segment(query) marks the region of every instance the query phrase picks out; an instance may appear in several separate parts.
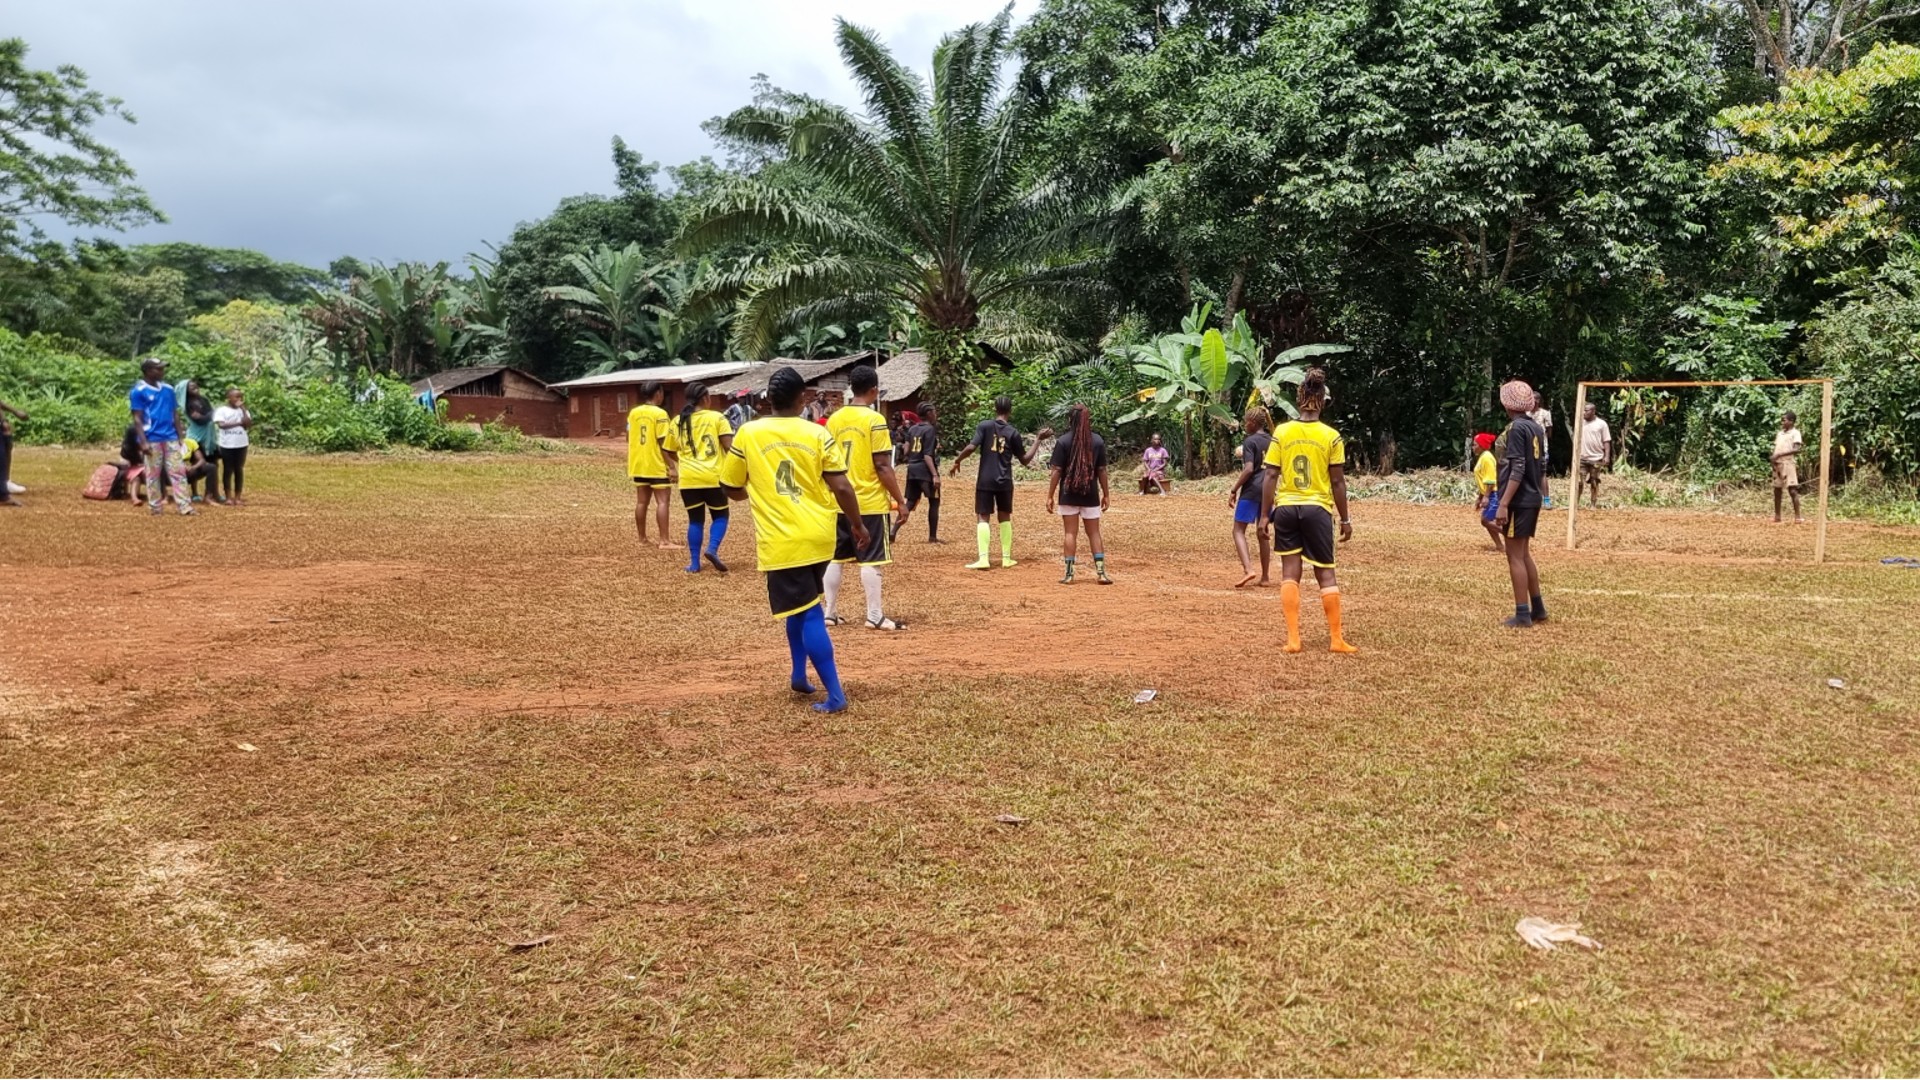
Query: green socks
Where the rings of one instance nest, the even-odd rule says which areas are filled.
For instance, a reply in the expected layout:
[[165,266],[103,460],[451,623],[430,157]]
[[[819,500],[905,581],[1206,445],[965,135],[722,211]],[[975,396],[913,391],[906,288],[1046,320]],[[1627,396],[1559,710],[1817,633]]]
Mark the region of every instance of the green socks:
[[984,562],[988,560],[991,541],[992,530],[990,524],[983,522],[977,524],[977,541],[979,561]]
[[1011,565],[1014,561],[1012,555],[1013,531],[1013,524],[1011,520],[1004,520],[999,522],[1002,562],[1006,565]]

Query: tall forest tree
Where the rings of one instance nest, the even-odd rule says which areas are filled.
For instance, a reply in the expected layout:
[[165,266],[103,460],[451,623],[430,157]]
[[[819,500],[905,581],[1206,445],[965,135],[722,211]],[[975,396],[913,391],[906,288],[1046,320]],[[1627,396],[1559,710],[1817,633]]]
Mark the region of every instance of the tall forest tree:
[[858,318],[905,309],[917,316],[929,355],[932,396],[952,415],[961,415],[984,314],[1013,309],[1023,300],[1059,296],[1095,287],[1106,216],[1098,202],[1068,189],[1035,158],[1027,90],[1001,84],[1012,20],[1008,12],[945,37],[934,53],[931,84],[904,66],[870,32],[840,20],[836,35],[840,53],[864,98],[864,113],[807,99],[741,109],[722,122],[725,135],[782,154],[784,169],[735,180],[700,208],[681,234],[680,250],[693,256],[748,242],[764,253],[715,275],[700,299],[711,308],[733,307],[732,339],[741,353],[764,357],[776,345],[782,325]]

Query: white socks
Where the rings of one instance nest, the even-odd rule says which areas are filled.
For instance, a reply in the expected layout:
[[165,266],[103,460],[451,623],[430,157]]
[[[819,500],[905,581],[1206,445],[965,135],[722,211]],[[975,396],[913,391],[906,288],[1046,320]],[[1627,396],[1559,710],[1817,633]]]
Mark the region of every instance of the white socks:
[[861,579],[866,599],[867,621],[871,624],[878,624],[883,617],[882,594],[882,579],[879,566],[862,566],[861,571]]
[[837,615],[837,598],[842,584],[844,564],[836,561],[829,563],[824,576],[824,614],[830,618]]
[[[861,566],[860,577],[866,600],[866,618],[869,623],[879,623],[883,617],[882,590],[882,577],[878,566]],[[837,598],[843,583],[844,563],[833,562],[828,565],[824,578],[824,604],[825,614],[830,617],[837,615]]]

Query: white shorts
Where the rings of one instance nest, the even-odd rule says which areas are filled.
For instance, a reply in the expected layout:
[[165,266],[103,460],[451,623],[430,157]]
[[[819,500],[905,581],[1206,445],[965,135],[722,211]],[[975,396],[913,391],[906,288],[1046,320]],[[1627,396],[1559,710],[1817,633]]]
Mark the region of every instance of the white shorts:
[[1058,514],[1063,517],[1079,517],[1085,520],[1098,520],[1102,517],[1103,511],[1098,505],[1081,507],[1062,504],[1058,508]]

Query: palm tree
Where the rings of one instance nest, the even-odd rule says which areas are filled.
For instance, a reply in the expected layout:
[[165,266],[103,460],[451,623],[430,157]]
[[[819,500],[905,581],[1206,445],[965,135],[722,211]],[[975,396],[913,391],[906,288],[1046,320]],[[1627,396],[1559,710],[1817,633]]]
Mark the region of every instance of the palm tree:
[[709,252],[745,242],[762,254],[734,270],[717,274],[702,299],[715,307],[735,306],[733,346],[744,355],[768,356],[782,327],[904,311],[917,315],[929,354],[932,396],[953,416],[963,415],[966,383],[983,314],[1012,312],[1016,302],[1091,289],[1110,216],[1101,201],[1077,196],[1064,183],[1035,169],[1029,94],[1018,86],[1002,90],[1000,74],[1010,35],[1010,10],[947,36],[934,52],[931,86],[901,64],[868,30],[837,20],[838,50],[865,97],[865,115],[811,99],[741,109],[722,122],[726,135],[785,153],[777,168],[727,186],[696,211],[678,240],[683,252]]
[[542,290],[547,299],[572,305],[572,313],[589,327],[577,343],[592,350],[602,358],[602,365],[621,366],[640,357],[637,347],[646,328],[643,318],[649,296],[656,292],[655,269],[649,265],[638,244],[632,242],[620,250],[604,245],[590,254],[570,253],[566,260],[586,287],[559,284]]

